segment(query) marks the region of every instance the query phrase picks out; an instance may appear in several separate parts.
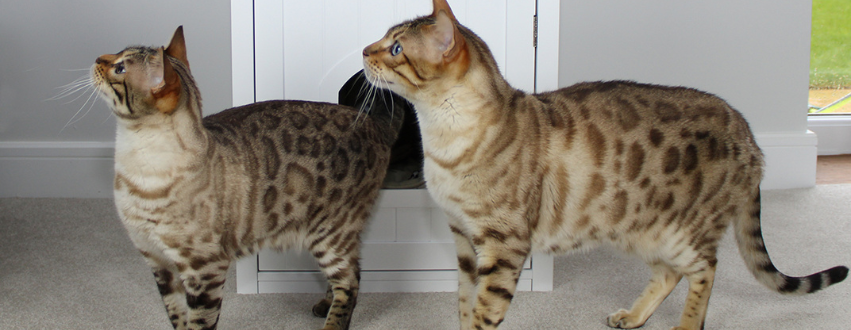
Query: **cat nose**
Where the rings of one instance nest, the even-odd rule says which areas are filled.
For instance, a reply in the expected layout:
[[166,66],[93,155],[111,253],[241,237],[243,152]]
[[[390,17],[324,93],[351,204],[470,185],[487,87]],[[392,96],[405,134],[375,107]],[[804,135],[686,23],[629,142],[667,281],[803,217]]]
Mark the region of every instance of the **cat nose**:
[[377,44],[379,43],[377,42],[372,44],[371,44],[364,48],[363,53],[362,53],[364,57],[369,57],[370,55],[371,54],[376,53],[375,49],[380,49],[380,48]]
[[102,55],[96,59],[96,64],[102,65],[105,64],[111,64],[117,57],[117,55],[113,54],[104,54],[106,55]]

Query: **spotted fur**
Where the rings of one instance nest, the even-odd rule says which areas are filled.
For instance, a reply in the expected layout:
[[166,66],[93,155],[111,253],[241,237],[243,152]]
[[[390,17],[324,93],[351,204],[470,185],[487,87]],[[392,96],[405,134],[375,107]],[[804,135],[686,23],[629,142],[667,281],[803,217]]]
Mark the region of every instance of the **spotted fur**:
[[328,294],[312,309],[315,315],[327,318],[323,329],[347,329],[358,296],[360,236],[381,186],[389,159],[390,146],[394,141],[402,119],[378,114],[359,117],[356,109],[331,104],[289,101],[268,101],[230,109],[202,119],[200,94],[189,70],[182,30],[178,28],[168,48],[130,47],[118,53],[99,57],[92,69],[93,80],[118,119],[116,143],[114,192],[117,209],[131,239],[151,268],[174,329],[216,329],[226,274],[232,260],[252,254],[262,247],[306,249],[314,256],[329,282]]
[[763,173],[763,156],[743,116],[720,98],[698,90],[618,81],[582,83],[552,92],[530,95],[511,87],[501,75],[486,43],[457,21],[445,0],[435,0],[433,14],[393,26],[383,38],[363,50],[366,76],[408,99],[415,107],[422,132],[425,157],[424,171],[430,194],[448,215],[450,228],[456,238],[459,269],[459,314],[461,329],[494,329],[502,322],[516,288],[519,272],[530,251],[561,252],[584,250],[604,242],[641,257],[653,271],[649,285],[629,310],[621,310],[608,316],[608,325],[619,328],[640,328],[683,276],[687,279],[690,291],[677,329],[702,329],[714,278],[718,241],[732,221],[741,254],[752,274],[767,287],[782,293],[797,294],[810,293],[845,279],[848,269],[840,266],[805,277],[790,277],[779,272],[769,259],[760,230],[760,183]]

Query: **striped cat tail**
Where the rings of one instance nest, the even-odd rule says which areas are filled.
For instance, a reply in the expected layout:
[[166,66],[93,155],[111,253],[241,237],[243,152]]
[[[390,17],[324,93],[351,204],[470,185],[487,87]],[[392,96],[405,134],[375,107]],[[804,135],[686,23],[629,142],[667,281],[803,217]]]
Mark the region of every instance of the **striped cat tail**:
[[752,201],[750,212],[735,221],[735,233],[740,253],[748,268],[758,281],[769,288],[783,294],[798,295],[812,293],[844,280],[848,273],[848,268],[844,266],[838,266],[803,277],[794,277],[781,273],[775,266],[770,259],[763,240],[760,221],[761,215],[761,207],[760,194],[758,188]]

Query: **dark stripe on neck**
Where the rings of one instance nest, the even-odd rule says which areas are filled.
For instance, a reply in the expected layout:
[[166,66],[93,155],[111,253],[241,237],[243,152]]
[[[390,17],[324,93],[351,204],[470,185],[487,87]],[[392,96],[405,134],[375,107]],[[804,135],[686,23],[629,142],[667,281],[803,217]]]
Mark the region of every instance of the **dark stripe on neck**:
[[418,86],[414,82],[409,79],[404,75],[402,73],[395,69],[395,67],[391,69],[398,75],[404,79],[409,83],[414,86]]
[[426,81],[426,79],[422,76],[417,68],[409,59],[406,54],[403,53],[403,56],[408,64],[412,69],[417,78],[421,81]]
[[131,94],[127,88],[126,82],[122,82],[123,87],[126,94],[126,97],[123,98],[126,106],[130,115],[131,115],[135,114],[130,104],[130,100]]

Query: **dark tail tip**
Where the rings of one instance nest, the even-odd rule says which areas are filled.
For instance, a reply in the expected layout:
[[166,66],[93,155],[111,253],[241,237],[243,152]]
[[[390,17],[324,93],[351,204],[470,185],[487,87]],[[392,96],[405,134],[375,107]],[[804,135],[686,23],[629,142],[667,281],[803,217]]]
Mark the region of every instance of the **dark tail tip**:
[[832,285],[840,282],[846,279],[849,269],[844,266],[838,266],[830,269],[815,273],[805,277],[791,277],[780,274],[785,280],[783,285],[778,288],[778,291],[785,294],[796,294],[813,293]]
[[826,272],[828,272],[831,283],[832,284],[834,284],[842,281],[845,280],[848,274],[849,270],[849,268],[844,266],[839,266],[831,268]]
[[[837,266],[819,273],[808,276],[807,279],[810,284],[807,294],[815,292],[842,281],[846,279],[849,269],[844,266]],[[827,279],[824,279],[823,275],[827,275]]]

